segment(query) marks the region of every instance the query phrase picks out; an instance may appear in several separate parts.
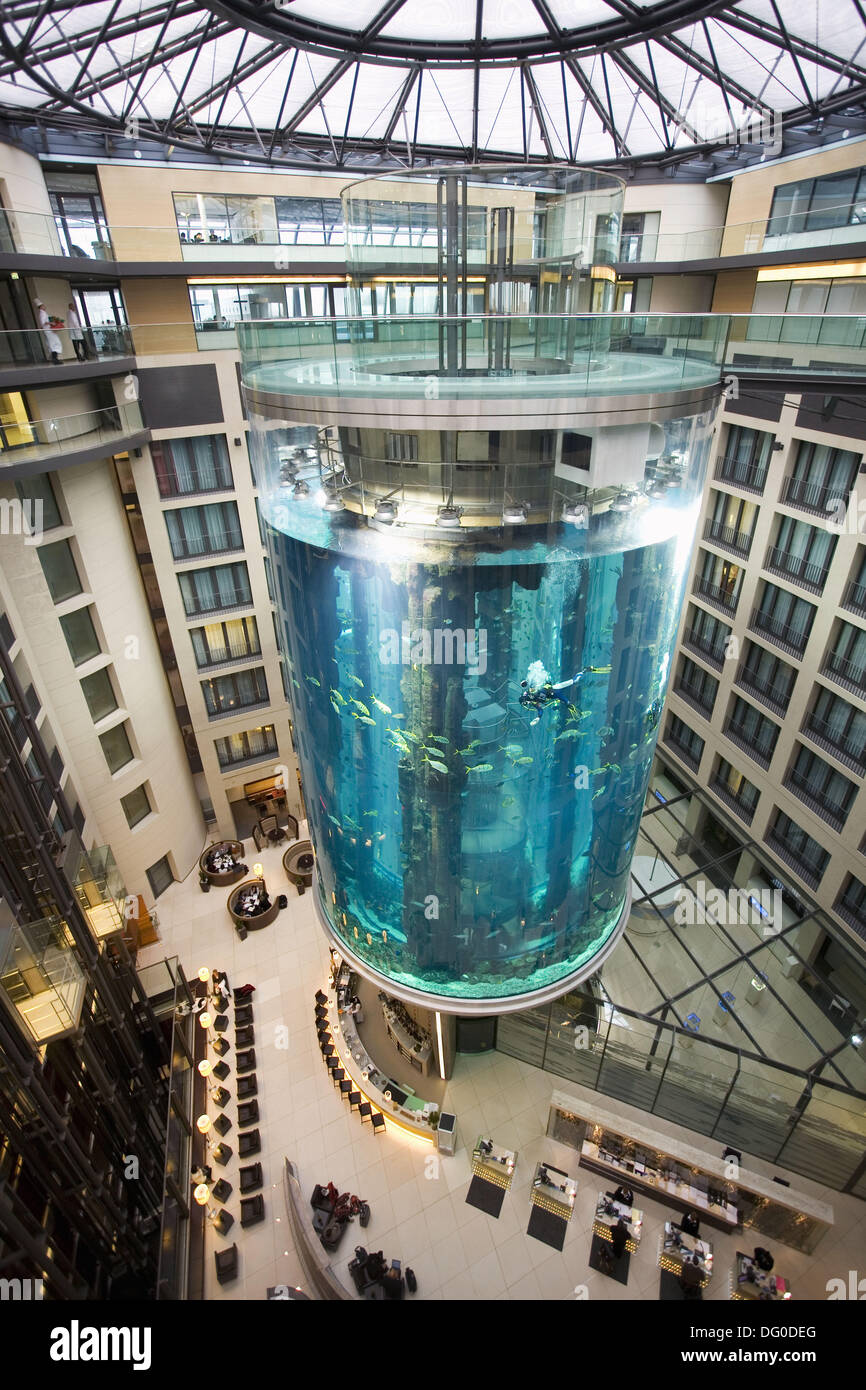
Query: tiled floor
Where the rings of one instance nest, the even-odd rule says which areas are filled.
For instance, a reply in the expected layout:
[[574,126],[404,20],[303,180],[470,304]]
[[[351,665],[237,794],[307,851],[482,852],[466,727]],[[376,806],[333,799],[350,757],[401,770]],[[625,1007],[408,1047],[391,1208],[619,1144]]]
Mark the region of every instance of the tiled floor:
[[[227,1207],[237,1219],[230,1236],[239,1246],[240,1276],[227,1286],[216,1285],[211,1251],[227,1242],[209,1229],[204,1291],[208,1298],[263,1299],[268,1285],[305,1283],[290,1234],[282,1185],[283,1157],[297,1163],[303,1193],[329,1180],[369,1201],[372,1221],[363,1232],[353,1224],[334,1258],[334,1268],[351,1292],[347,1266],[357,1243],[409,1264],[418,1276],[418,1299],[656,1299],[660,1235],[670,1210],[644,1199],[644,1235],[625,1287],[587,1266],[595,1202],[605,1180],[577,1167],[575,1152],[545,1138],[550,1095],[555,1088],[589,1101],[593,1094],[497,1052],[459,1057],[445,1096],[445,1108],[457,1114],[460,1147],[453,1157],[440,1156],[428,1145],[392,1130],[375,1136],[334,1089],[322,1065],[313,1019],[313,995],[327,980],[328,950],[315,918],[311,893],[299,898],[284,880],[279,846],[255,854],[250,841],[247,853],[262,863],[271,893],[287,892],[289,903],[274,925],[239,942],[232,928],[221,891],[202,895],[194,872],[158,900],[161,941],[139,953],[141,966],[177,954],[189,977],[202,965],[227,970],[231,987],[254,983],[254,1017],[266,1222],[245,1232],[240,1229],[236,1109],[234,1099],[225,1108],[234,1125],[227,1139],[236,1153],[221,1175],[235,1186]],[[795,1299],[824,1299],[829,1278],[848,1279],[849,1269],[866,1275],[866,1204],[795,1177],[793,1184],[833,1205],[837,1222],[810,1257],[770,1242],[778,1272],[791,1280]],[[579,1178],[578,1198],[561,1254],[527,1235],[532,1175],[541,1157]],[[517,1174],[496,1221],[464,1202],[471,1175],[468,1149],[480,1131],[492,1131],[497,1143],[519,1151]],[[727,1299],[735,1249],[763,1243],[758,1237],[733,1237],[703,1229],[715,1248],[715,1273],[704,1299]],[[677,1134],[675,1127],[604,1098],[603,1106],[663,1133]],[[687,1139],[718,1157],[718,1145],[690,1133]],[[231,1047],[227,1088],[234,1092],[236,1048]],[[773,1169],[744,1155],[748,1169],[768,1175]]]

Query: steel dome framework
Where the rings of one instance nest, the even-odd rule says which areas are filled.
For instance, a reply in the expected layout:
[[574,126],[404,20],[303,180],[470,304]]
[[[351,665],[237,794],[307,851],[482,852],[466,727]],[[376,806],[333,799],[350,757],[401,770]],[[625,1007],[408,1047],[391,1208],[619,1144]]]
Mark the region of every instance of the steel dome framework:
[[219,159],[343,169],[486,160],[579,161],[634,171],[643,167],[702,175],[762,156],[772,129],[774,155],[866,130],[866,11],[860,0],[647,0],[437,0],[215,0],[5,0],[0,29],[0,116],[10,133],[76,131],[110,137],[115,155],[129,142]]

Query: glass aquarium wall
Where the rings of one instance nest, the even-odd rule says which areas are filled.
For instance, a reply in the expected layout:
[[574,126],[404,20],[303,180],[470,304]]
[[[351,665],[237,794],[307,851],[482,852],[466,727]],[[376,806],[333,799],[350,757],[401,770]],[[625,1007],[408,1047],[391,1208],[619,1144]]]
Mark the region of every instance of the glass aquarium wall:
[[[306,807],[317,860],[318,896],[327,931],[366,973],[396,993],[466,1012],[498,1012],[556,992],[591,973],[625,926],[630,866],[655,746],[719,393],[725,321],[708,317],[588,314],[463,314],[240,325],[244,386],[262,519],[271,560]],[[367,185],[347,191],[349,247],[370,206],[393,197]],[[578,200],[566,214],[598,237],[598,188],[556,196]],[[455,177],[440,193],[445,221],[457,219],[472,182]],[[503,283],[525,281],[526,258],[511,244]],[[505,185],[485,212],[488,251],[508,193]],[[511,196],[515,236],[528,189],[519,183]],[[553,261],[562,261],[566,212],[562,215]],[[488,287],[501,270],[484,261],[479,272]],[[532,271],[544,283],[543,256]]]

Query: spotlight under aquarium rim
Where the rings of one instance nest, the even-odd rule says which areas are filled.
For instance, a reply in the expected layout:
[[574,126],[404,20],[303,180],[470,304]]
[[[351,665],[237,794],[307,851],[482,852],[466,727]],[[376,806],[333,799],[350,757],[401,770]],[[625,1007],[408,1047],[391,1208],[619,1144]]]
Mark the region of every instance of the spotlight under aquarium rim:
[[322,902],[317,886],[313,890],[314,909],[330,946],[360,975],[386,993],[403,1001],[445,1014],[470,1017],[496,1016],[542,1006],[558,999],[596,974],[619,943],[627,928],[632,902],[632,882],[629,876],[628,888],[620,915],[601,948],[582,967],[539,989],[519,994],[506,994],[484,997],[464,997],[415,989],[379,971],[354,952],[351,948],[335,931]]

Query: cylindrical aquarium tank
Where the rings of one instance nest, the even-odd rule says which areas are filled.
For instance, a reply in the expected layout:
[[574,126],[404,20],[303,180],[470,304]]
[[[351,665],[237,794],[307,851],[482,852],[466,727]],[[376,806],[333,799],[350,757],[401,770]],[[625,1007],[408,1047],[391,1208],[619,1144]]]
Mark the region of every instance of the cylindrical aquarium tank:
[[316,900],[326,932],[344,955],[391,994],[458,1013],[503,1012],[554,997],[596,970],[624,928],[628,913],[630,870],[656,741],[719,393],[725,323],[709,316],[618,315],[609,312],[622,194],[619,181],[587,170],[450,170],[353,184],[344,193],[353,317],[239,325],[254,464],[273,575],[309,826],[317,857]]

